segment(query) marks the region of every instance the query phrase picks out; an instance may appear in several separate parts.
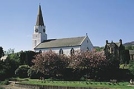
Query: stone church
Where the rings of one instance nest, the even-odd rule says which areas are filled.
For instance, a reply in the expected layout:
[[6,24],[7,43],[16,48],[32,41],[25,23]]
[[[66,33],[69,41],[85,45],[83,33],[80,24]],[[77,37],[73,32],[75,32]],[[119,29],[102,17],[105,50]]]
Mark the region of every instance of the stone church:
[[129,63],[130,58],[129,54],[129,50],[125,50],[125,46],[122,44],[122,40],[120,38],[119,42],[114,42],[112,41],[111,43],[107,41],[109,40],[106,40],[106,44],[104,50],[107,60],[108,59],[112,58],[111,57],[116,59],[119,60],[121,61],[119,62],[125,63]]
[[89,35],[78,37],[65,38],[57,39],[48,39],[47,37],[46,30],[46,26],[45,26],[42,14],[41,5],[39,5],[38,13],[37,18],[36,25],[34,27],[33,40],[32,38],[33,42],[33,48],[35,52],[42,52],[51,50],[55,52],[55,53],[62,54],[70,55],[76,51],[77,50],[83,51],[92,50],[93,48],[93,46],[88,36]]
[[119,59],[120,59],[122,55],[122,51],[126,50],[125,49],[125,48],[122,43],[122,42],[121,38],[118,43],[117,41],[116,43],[112,41],[111,43],[109,42],[107,41],[109,40],[106,40],[106,44],[104,50],[105,54],[107,58],[111,56],[109,55],[112,55]]

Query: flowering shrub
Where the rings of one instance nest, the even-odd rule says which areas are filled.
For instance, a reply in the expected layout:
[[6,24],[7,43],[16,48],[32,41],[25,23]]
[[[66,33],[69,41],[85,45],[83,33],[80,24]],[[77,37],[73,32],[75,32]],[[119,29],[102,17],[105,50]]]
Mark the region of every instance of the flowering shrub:
[[68,57],[67,57],[64,55],[59,55],[55,53],[50,50],[51,51],[41,53],[35,56],[35,59],[33,61],[34,65],[33,68],[34,68],[42,73],[46,75],[52,75],[53,73],[54,77],[58,72],[61,72],[59,71],[67,67],[68,63],[67,60],[68,62]]
[[106,57],[104,56],[104,52],[100,51],[102,52],[98,52],[94,50],[92,51],[81,52],[79,51],[75,52],[75,55],[69,56],[69,60],[71,61],[69,66],[75,68],[81,67],[84,68],[88,68],[97,67],[101,65],[102,65],[103,62],[106,61]]
[[116,68],[117,70],[119,65],[118,60],[113,60],[112,58],[110,59],[106,59],[106,58],[103,51],[99,51],[99,52],[94,50],[92,51],[88,51],[84,52],[80,51],[75,51],[75,53],[69,56],[67,56],[63,54],[59,55],[54,52],[50,50],[51,51],[44,52],[37,55],[35,57],[32,62],[34,63],[33,68],[38,71],[39,71],[45,75],[50,75],[51,77],[55,77],[61,75],[69,78],[73,80],[75,78],[79,79],[86,74],[87,78],[100,79],[106,77],[108,78],[113,75],[112,74],[110,71],[112,70],[112,73]]

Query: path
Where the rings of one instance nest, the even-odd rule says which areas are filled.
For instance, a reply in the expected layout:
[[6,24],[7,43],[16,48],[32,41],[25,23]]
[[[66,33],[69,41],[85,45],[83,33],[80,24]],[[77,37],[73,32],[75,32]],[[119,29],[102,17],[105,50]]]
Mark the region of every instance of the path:
[[16,86],[15,81],[8,81],[11,83],[8,85],[4,85],[0,86],[1,87],[5,89],[27,89],[29,88],[24,88]]

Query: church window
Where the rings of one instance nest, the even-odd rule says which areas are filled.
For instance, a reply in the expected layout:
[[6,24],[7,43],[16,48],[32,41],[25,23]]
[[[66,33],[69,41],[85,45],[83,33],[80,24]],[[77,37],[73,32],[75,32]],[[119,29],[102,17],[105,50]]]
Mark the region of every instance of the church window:
[[89,48],[87,46],[87,51],[89,51]]
[[114,49],[113,51],[113,48],[111,48],[110,53],[113,53]]
[[39,50],[39,53],[42,53],[42,50]]
[[70,51],[70,55],[73,55],[74,54],[74,50],[73,47]]
[[61,48],[59,51],[59,54],[63,54],[63,50]]
[[87,42],[88,44],[88,39]]
[[43,29],[43,32],[45,32],[45,29]]

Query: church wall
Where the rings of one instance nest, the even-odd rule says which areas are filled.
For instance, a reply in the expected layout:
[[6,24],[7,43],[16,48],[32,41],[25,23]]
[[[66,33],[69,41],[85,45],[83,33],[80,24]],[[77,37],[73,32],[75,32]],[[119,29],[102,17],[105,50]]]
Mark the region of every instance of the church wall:
[[42,49],[44,48],[39,49],[35,49],[36,52],[42,51],[43,52],[49,51],[50,49],[56,53],[59,54],[60,49],[64,50],[63,51],[63,54],[70,55],[70,52],[73,47],[74,51],[80,50],[84,51],[88,50],[92,50],[93,48],[93,46],[89,38],[88,39],[88,35],[83,41],[81,45],[81,46],[65,47],[55,48],[46,48]]
[[93,48],[93,46],[89,38],[88,37],[87,35],[86,37],[82,43],[80,49],[80,50],[85,51],[87,50],[87,48],[90,50],[94,49]]
[[37,34],[33,34],[33,41],[32,39],[33,43],[33,48],[36,47],[40,42],[41,44],[41,33],[35,33]]
[[[75,51],[80,50],[80,46],[74,46],[72,47],[65,47],[55,48],[51,48],[52,52],[53,51],[58,54],[59,54],[59,50],[62,49],[63,50],[63,54],[68,55],[70,55],[70,50],[73,48]],[[50,49],[35,49],[36,52],[39,52],[41,50],[43,52],[49,51]]]

